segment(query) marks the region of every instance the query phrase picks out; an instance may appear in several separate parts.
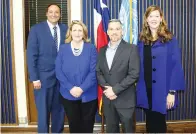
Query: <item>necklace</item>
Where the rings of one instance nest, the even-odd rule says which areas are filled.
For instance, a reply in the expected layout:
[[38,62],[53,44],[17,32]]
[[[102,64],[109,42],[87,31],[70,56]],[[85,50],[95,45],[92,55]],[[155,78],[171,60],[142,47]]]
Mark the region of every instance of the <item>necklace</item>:
[[71,45],[72,51],[74,55],[74,56],[78,56],[82,53],[83,49],[83,41],[80,47],[79,48],[75,48],[72,42],[71,41]]
[[75,48],[73,49],[73,53],[75,56],[79,56],[81,54],[81,50],[79,48]]

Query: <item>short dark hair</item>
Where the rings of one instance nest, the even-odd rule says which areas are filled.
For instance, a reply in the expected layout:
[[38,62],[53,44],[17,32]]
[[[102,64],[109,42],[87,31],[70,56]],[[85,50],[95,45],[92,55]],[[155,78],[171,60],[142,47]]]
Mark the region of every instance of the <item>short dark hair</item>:
[[48,5],[46,9],[46,12],[48,12],[49,7],[53,5],[57,6],[60,10],[61,13],[61,7],[58,5],[54,3],[52,3]]
[[122,22],[118,19],[113,19],[109,20],[109,23],[114,22],[119,22],[122,26]]

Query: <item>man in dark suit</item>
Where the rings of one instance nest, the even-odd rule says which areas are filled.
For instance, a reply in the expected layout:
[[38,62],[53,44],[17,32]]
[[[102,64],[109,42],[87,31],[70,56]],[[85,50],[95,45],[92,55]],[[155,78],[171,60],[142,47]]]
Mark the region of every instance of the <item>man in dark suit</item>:
[[106,121],[106,133],[120,133],[119,126],[119,122],[121,122],[123,127],[123,132],[130,133],[134,132],[133,127],[133,113],[135,108],[136,98],[135,83],[139,76],[139,57],[137,47],[126,42],[122,38],[123,33],[122,28],[122,23],[118,20],[114,19],[109,21],[107,34],[109,35],[110,41],[107,46],[101,48],[99,55],[98,60],[96,71],[97,71],[98,82],[103,90],[103,109]]
[[58,133],[63,131],[64,125],[64,111],[62,106],[59,101],[59,94],[58,83],[56,79],[55,70],[55,62],[58,51],[60,44],[64,43],[67,26],[58,23],[60,16],[60,10],[61,12],[59,5],[52,4],[47,7],[46,17],[47,15],[47,20],[33,26],[30,31],[28,39],[27,54],[27,62],[30,81],[33,81],[34,93],[35,101],[38,114],[38,133],[49,133],[50,115],[51,113],[51,120],[52,124],[51,131],[53,133]]

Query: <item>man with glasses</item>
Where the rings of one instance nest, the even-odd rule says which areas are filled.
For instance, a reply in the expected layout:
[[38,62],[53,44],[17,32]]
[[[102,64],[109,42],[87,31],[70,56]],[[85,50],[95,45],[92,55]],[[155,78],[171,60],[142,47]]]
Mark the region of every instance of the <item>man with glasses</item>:
[[139,76],[139,57],[137,47],[126,42],[122,38],[123,34],[122,25],[120,20],[114,19],[109,21],[107,34],[108,34],[110,39],[109,43],[105,47],[101,48],[98,58],[98,62],[96,68],[98,81],[99,85],[103,88],[103,109],[106,121],[106,133],[120,133],[119,124],[121,121],[124,133],[134,133],[133,126],[133,115],[135,108],[136,99],[135,90],[135,83]]
[[64,110],[62,106],[59,101],[59,94],[58,83],[56,79],[55,70],[55,62],[58,51],[60,45],[64,43],[67,26],[58,23],[60,16],[60,12],[61,10],[59,6],[55,4],[50,4],[47,8],[46,14],[47,20],[38,24],[34,25],[31,29],[29,34],[27,46],[27,62],[30,81],[33,83],[34,91],[34,95],[38,116],[38,133],[49,133],[50,116],[51,114],[51,123],[52,121],[51,132],[54,133],[58,133],[63,131],[64,125]]

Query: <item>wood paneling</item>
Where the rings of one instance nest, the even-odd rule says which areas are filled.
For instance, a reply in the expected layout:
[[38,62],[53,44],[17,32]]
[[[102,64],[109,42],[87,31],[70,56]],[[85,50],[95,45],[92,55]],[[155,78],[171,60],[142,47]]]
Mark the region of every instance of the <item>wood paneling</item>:
[[[196,122],[191,122],[187,123],[167,123],[168,129],[167,133],[196,133]],[[1,128],[1,132],[6,133],[25,133],[30,132],[28,133],[37,132],[37,128],[35,127],[30,126],[28,127],[7,127]],[[143,125],[137,125],[136,128],[136,132],[139,133],[144,133],[146,132],[145,128],[145,124],[141,124]],[[94,128],[94,132],[96,133],[100,133],[101,127],[96,127],[96,131]],[[69,132],[69,128],[67,127],[64,128],[64,133],[68,133]]]

